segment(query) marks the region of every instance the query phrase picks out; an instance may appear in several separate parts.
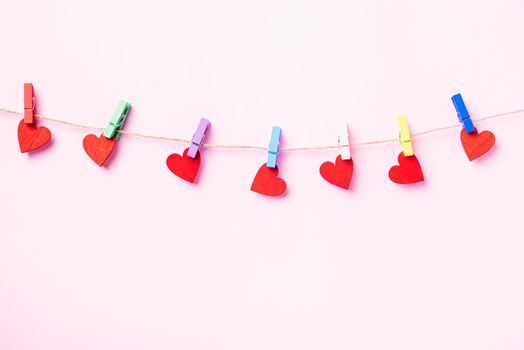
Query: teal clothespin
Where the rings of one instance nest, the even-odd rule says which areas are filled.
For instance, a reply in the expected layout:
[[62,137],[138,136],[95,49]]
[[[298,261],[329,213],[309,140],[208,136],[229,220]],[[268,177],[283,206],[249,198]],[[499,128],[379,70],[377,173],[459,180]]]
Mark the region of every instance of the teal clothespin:
[[119,131],[123,128],[131,107],[130,103],[120,99],[116,108],[110,121],[103,134],[104,137],[111,139],[116,136],[116,141],[118,141],[120,137]]

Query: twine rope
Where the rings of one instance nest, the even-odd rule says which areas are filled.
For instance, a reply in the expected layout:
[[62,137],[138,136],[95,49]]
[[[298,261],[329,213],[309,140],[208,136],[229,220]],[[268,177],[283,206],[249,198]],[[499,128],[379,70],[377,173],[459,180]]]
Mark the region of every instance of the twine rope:
[[[191,140],[175,137],[154,135],[131,131],[119,130],[118,133],[126,135],[155,140],[175,142],[191,144]],[[78,128],[84,129],[99,130],[103,131],[106,128],[82,124],[43,115],[35,114],[36,118]],[[233,144],[203,144],[202,147],[221,149],[238,149],[261,150],[267,150],[268,148],[264,146]],[[327,145],[281,148],[280,152],[309,151],[315,151],[337,149],[341,146],[348,146],[336,144],[337,145]],[[477,122],[523,114],[524,116],[524,109],[517,109],[517,110],[499,113],[479,118],[472,118],[473,121]],[[461,123],[456,123],[451,125],[430,129],[423,131],[412,133],[410,137],[414,138],[451,129],[462,127]],[[399,138],[390,138],[388,139],[383,139],[350,143],[349,147],[394,143],[399,142]],[[0,108],[0,112],[23,117],[22,113],[4,108]]]

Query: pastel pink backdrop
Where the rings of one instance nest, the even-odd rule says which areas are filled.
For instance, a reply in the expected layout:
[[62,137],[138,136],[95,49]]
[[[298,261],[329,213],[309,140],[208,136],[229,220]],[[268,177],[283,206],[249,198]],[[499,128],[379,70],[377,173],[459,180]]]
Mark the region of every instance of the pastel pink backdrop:
[[[164,165],[167,155],[184,150],[185,145],[123,136],[109,167],[100,169],[83,153],[82,140],[90,131],[42,121],[53,132],[52,146],[34,154],[20,154],[16,137],[17,118],[3,113],[0,117],[0,346],[1,350],[42,349],[266,349],[515,350],[524,348],[524,259],[522,161],[524,118],[517,117],[481,123],[478,128],[492,130],[498,138],[495,149],[482,159],[470,164],[460,146],[458,129],[417,138],[414,146],[427,178],[424,185],[400,187],[389,182],[387,174],[401,148],[398,144],[354,148],[355,176],[349,193],[325,183],[317,172],[320,163],[336,158],[337,151],[301,152],[280,156],[281,175],[288,182],[288,195],[281,199],[265,198],[249,191],[253,175],[266,158],[265,151],[205,150],[198,184],[192,186],[173,176]],[[473,116],[479,117],[524,107],[523,1],[519,0],[488,1],[306,1],[302,0],[226,1],[21,1],[5,0],[0,3],[0,107],[22,110],[23,82],[34,82],[39,113],[80,123],[105,127],[120,97],[134,105],[125,130],[190,138],[201,116],[211,119],[213,126],[206,142],[267,145],[272,124],[283,127],[283,146],[334,144],[339,121],[348,120],[353,142],[397,137],[396,115],[406,113],[415,132],[456,122],[450,96],[461,91]]]

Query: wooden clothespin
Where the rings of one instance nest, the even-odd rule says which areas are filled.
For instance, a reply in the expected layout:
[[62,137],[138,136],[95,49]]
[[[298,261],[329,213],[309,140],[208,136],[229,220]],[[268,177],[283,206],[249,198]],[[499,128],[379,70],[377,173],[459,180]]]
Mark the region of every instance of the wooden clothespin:
[[25,83],[24,86],[24,123],[27,124],[33,124],[34,122],[35,99],[33,86],[32,83]]
[[351,160],[350,143],[347,124],[348,123],[344,122],[343,122],[341,127],[340,132],[338,139],[338,144],[340,151],[340,155],[342,160]]
[[24,83],[24,114],[23,119],[20,120],[17,131],[19,144],[21,153],[31,152],[44,146],[51,140],[51,133],[49,129],[42,126],[38,127],[35,115],[35,98],[33,86],[31,83]]
[[462,123],[464,128],[469,135],[477,130],[476,129],[471,118],[460,93],[458,93],[451,98],[457,113],[459,121]]
[[268,149],[268,154],[267,167],[272,168],[276,168],[279,151],[280,144],[281,128],[276,126],[272,126],[271,140]]
[[195,133],[193,136],[191,143],[187,152],[187,156],[192,157],[190,158],[195,158],[199,149],[202,145],[203,144],[206,133],[207,130],[211,123],[206,119],[205,118],[201,118],[199,124]]
[[402,147],[403,153],[405,157],[411,156],[415,155],[414,154],[410,132],[408,124],[407,116],[405,115],[400,115],[398,118],[398,123],[400,131],[400,140]]
[[109,123],[101,136],[99,137],[94,134],[85,135],[83,142],[83,146],[85,151],[92,160],[99,166],[103,166],[112,153],[121,135],[120,133],[125,123],[127,117],[131,108],[131,104],[123,100],[119,100],[117,106]]
[[110,121],[103,134],[104,137],[111,139],[116,136],[116,141],[118,141],[120,137],[119,131],[123,128],[131,107],[131,103],[121,100],[118,103],[116,108]]

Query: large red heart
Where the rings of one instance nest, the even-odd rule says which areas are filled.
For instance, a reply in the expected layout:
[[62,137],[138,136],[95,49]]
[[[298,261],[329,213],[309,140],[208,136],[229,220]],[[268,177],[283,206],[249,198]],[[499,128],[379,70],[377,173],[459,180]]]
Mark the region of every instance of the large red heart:
[[102,135],[99,137],[93,134],[90,134],[84,137],[83,146],[85,151],[88,155],[97,165],[102,166],[106,161],[109,157],[113,151],[116,144],[116,137],[109,139]]
[[278,196],[283,194],[286,190],[286,184],[284,180],[277,177],[278,173],[278,167],[273,168],[269,168],[265,163],[259,169],[252,183],[251,190],[258,193],[270,196]]
[[484,131],[480,133],[480,134],[476,131],[472,133],[467,133],[464,127],[461,132],[461,141],[464,149],[469,160],[472,161],[478,158],[483,155],[490,150],[493,146],[495,142],[495,137],[493,133],[489,131]]
[[166,161],[167,166],[174,174],[183,179],[191,183],[194,183],[198,173],[200,165],[200,155],[198,151],[195,158],[187,157],[187,153],[189,149],[185,149],[182,157],[178,154],[173,154],[169,155]]
[[352,159],[346,160],[342,160],[340,154],[336,159],[334,163],[328,161],[323,163],[320,167],[320,173],[323,178],[330,183],[334,185],[345,189],[349,189],[350,184],[353,172],[353,163]]
[[420,182],[424,181],[424,178],[421,167],[415,155],[406,157],[404,155],[402,151],[398,157],[399,165],[391,167],[389,171],[389,176],[392,181],[398,184],[408,184]]
[[37,127],[33,124],[26,124],[22,118],[18,126],[18,139],[21,153],[29,152],[37,149],[44,146],[50,141],[51,137],[51,133],[48,128],[44,127]]

